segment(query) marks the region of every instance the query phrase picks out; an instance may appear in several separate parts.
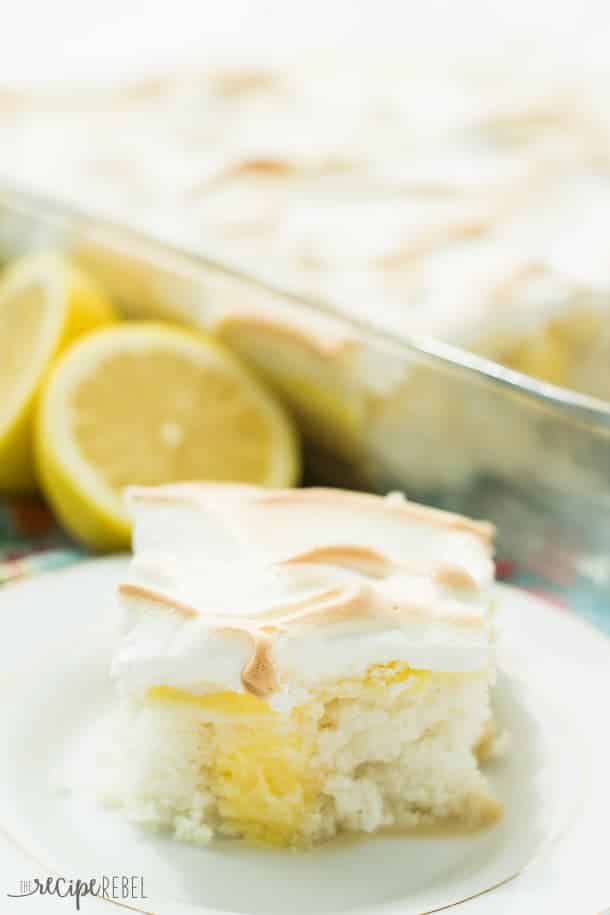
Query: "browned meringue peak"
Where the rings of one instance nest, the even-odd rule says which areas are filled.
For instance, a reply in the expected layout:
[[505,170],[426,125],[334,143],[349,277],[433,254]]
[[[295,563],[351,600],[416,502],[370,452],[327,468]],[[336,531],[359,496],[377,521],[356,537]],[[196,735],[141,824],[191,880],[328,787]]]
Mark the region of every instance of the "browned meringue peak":
[[141,646],[132,638],[116,664],[137,682],[185,684],[211,682],[218,688],[233,688],[237,677],[243,688],[259,696],[271,696],[281,683],[314,683],[327,677],[360,675],[371,664],[397,660],[419,668],[451,671],[483,669],[489,660],[488,590],[493,580],[490,525],[411,503],[396,494],[385,497],[322,489],[271,491],[245,485],[207,484],[180,484],[152,489],[135,487],[127,495],[134,518],[134,559],[119,592],[136,632],[142,632]]
[[121,583],[118,588],[120,596],[151,603],[162,609],[176,611],[187,618],[203,617],[206,622],[220,631],[264,632],[269,633],[316,627],[353,620],[374,622],[383,621],[393,623],[404,621],[424,622],[432,620],[460,628],[481,627],[485,621],[481,603],[463,603],[453,598],[439,595],[423,603],[410,593],[411,578],[393,581],[390,587],[370,586],[355,575],[352,583],[340,583],[302,597],[275,604],[271,603],[229,612],[216,609],[213,603],[208,606],[195,600],[190,604],[178,598],[174,593],[130,582]]
[[[195,626],[203,624],[213,636],[227,640],[245,639],[248,645],[247,659],[241,666],[241,683],[245,690],[259,697],[271,696],[278,688],[281,672],[274,649],[280,639],[307,645],[307,635],[328,632],[336,639],[337,632],[358,631],[361,637],[401,628],[407,631],[434,629],[446,638],[450,631],[453,639],[469,639],[486,642],[488,626],[485,605],[479,602],[468,603],[436,594],[427,594],[424,601],[413,586],[415,580],[399,575],[393,581],[391,576],[372,586],[350,569],[349,578],[332,587],[274,605],[242,608],[237,615],[217,611],[213,603],[185,603],[171,590],[165,592],[133,583],[124,583],[118,588],[121,599],[131,609],[137,609],[140,616],[150,610],[177,614]],[[246,573],[230,564],[226,571],[227,575]],[[378,660],[373,652],[370,663]],[[297,573],[298,563],[290,569]]]
[[386,496],[327,489],[266,490],[251,486],[201,483],[130,489],[127,498],[135,518],[134,551],[139,556],[152,552],[219,560],[249,559],[262,564],[319,564],[351,569],[374,578],[401,572],[428,577],[449,587],[475,590],[488,584],[494,576],[491,555],[492,525],[409,502],[397,493]]
[[374,578],[385,578],[394,571],[402,570],[416,574],[429,574],[436,582],[455,588],[462,588],[470,590],[477,590],[478,586],[476,581],[466,569],[432,560],[428,569],[423,563],[410,563],[407,559],[397,563],[391,561],[374,549],[344,544],[331,545],[333,546],[318,547],[303,552],[282,561],[284,565],[302,563],[321,563],[334,565],[356,570]]

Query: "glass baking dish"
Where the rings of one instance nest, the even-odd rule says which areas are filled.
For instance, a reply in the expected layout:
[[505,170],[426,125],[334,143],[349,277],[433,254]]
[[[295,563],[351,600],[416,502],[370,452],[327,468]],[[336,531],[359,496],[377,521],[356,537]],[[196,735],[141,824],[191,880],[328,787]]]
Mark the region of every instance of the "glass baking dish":
[[305,443],[307,483],[356,486],[382,492],[398,488],[413,498],[493,521],[498,527],[499,572],[525,585],[550,591],[558,601],[570,603],[610,631],[610,476],[610,404],[539,381],[436,340],[394,335],[341,314],[337,308],[280,290],[230,264],[197,255],[47,199],[12,189],[0,189],[0,261],[36,250],[61,249],[90,269],[130,317],[168,317],[198,325],[216,334],[267,378],[299,418]]

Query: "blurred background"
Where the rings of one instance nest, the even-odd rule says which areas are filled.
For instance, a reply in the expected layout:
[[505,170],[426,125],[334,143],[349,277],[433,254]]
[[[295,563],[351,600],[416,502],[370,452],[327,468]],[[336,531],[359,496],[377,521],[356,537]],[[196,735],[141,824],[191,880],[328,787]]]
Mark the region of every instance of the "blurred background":
[[[201,477],[293,485],[299,480],[405,491],[414,497],[497,522],[501,575],[575,609],[609,631],[610,455],[610,68],[607,59],[610,12],[605,2],[308,2],[108,2],[96,5],[57,0],[51,6],[23,0],[4,18],[0,39],[0,252],[6,272],[0,299],[0,392],[20,409],[0,416],[0,583],[77,560],[93,551],[127,548],[130,528],[117,499],[122,485]],[[72,330],[51,346],[30,290],[56,295],[60,277],[65,300],[77,303]],[[135,333],[144,368],[126,371],[120,357],[133,345],[105,326],[125,317],[163,320],[163,343]],[[206,342],[196,356],[170,332],[176,327],[204,329],[227,349],[206,376],[188,379],[186,367],[212,358]],[[79,364],[58,351],[85,331],[94,333]],[[83,366],[115,359],[117,366],[82,386]],[[81,418],[69,428],[66,405],[83,404]],[[53,389],[45,372],[56,360],[63,366]],[[30,260],[49,251],[60,260]],[[51,203],[76,205],[77,215]]]
[[609,15],[604,0],[586,0],[580,3],[515,0],[512,4],[471,0],[458,5],[436,0],[425,3],[359,0],[301,4],[271,0],[235,0],[215,5],[182,0],[172,3],[121,2],[110,0],[103,5],[60,0],[49,7],[34,0],[26,0],[12,8],[2,25],[0,75],[6,83],[46,82],[50,80],[105,80],[137,75],[182,62],[200,65],[211,58],[226,60],[229,55],[260,54],[289,59],[295,51],[314,48],[391,47],[404,54],[473,53],[495,57],[506,53],[511,43],[529,44],[537,55],[558,54],[557,61],[604,62]]

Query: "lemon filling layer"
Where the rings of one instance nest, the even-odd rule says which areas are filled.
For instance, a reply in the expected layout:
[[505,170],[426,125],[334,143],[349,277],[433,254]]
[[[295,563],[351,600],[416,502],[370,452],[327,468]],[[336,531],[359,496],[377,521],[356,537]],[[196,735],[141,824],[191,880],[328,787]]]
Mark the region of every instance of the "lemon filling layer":
[[479,767],[496,736],[489,701],[490,671],[443,673],[412,669],[399,662],[373,665],[358,678],[341,678],[312,689],[306,701],[288,711],[273,709],[265,700],[227,689],[203,695],[168,685],[152,686],[142,699],[126,698],[117,720],[122,737],[116,763],[110,761],[110,787],[104,796],[124,807],[128,819],[151,828],[171,830],[181,840],[204,844],[214,837],[241,838],[256,844],[280,847],[307,847],[347,831],[373,833],[384,826],[409,829],[436,823],[453,822],[474,827],[495,822],[502,810]]
[[202,775],[208,788],[215,797],[220,817],[226,822],[225,831],[253,841],[274,845],[289,845],[300,831],[300,826],[312,801],[319,795],[320,781],[312,766],[314,743],[301,729],[297,709],[289,716],[280,715],[262,700],[249,694],[225,691],[199,696],[168,686],[151,688],[148,694],[150,699],[167,703],[187,703],[209,713],[211,724],[205,725],[207,742],[211,751],[209,761],[202,768]]
[[161,685],[150,688],[147,694],[149,700],[166,704],[185,704],[197,707],[211,716],[206,735],[212,750],[208,763],[202,766],[202,774],[209,789],[215,795],[219,814],[229,828],[224,830],[255,842],[281,846],[298,843],[303,823],[313,804],[319,799],[324,773],[315,758],[317,729],[332,727],[333,707],[340,697],[348,697],[353,689],[363,690],[374,701],[375,694],[394,685],[407,685],[415,689],[430,675],[428,671],[416,670],[401,662],[370,665],[362,678],[336,681],[331,689],[316,689],[311,701],[295,707],[289,715],[281,714],[270,707],[267,702],[250,694],[227,691],[199,695],[171,686]]

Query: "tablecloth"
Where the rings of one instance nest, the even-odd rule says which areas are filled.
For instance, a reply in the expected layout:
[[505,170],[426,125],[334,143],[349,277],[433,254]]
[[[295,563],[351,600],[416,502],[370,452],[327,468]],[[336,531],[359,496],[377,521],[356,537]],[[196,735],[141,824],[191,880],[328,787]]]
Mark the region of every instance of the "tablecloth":
[[41,500],[35,497],[30,497],[8,502],[0,503],[0,586],[10,582],[71,564],[87,557],[87,552],[74,544],[55,522],[51,513]]

